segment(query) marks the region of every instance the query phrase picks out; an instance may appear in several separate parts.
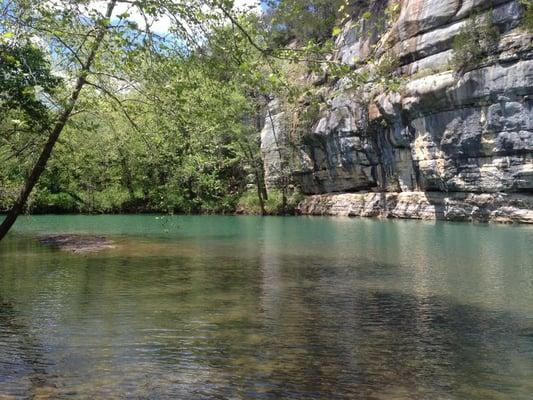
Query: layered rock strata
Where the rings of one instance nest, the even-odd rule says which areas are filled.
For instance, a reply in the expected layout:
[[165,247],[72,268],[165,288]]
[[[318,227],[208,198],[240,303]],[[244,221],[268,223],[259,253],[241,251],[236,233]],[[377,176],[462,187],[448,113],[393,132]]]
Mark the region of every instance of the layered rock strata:
[[509,222],[530,223],[533,219],[533,196],[498,193],[485,193],[481,194],[461,192],[450,193],[414,191],[416,192],[346,193],[314,195],[309,196],[299,204],[299,212],[306,215],[323,215],[372,217],[414,219],[435,219],[453,221],[494,222],[511,223]]
[[[403,77],[400,89],[392,90],[376,83],[355,87],[346,79],[329,82],[318,81],[317,90],[320,108],[311,125],[296,138],[288,125],[286,112],[276,102],[272,102],[262,133],[262,145],[267,181],[270,186],[277,186],[285,165],[289,165],[292,180],[307,197],[298,208],[302,214],[346,215],[533,223],[533,36],[520,26],[524,11],[520,1],[452,0],[403,0],[396,22],[381,31],[369,22],[359,23],[358,15],[346,24],[336,43],[335,60],[362,70],[369,67],[363,62],[371,57],[393,57],[399,61],[395,71]],[[457,72],[450,67],[453,51],[452,44],[473,13],[490,22],[500,33],[497,49],[466,71]],[[368,3],[377,19],[390,4],[384,1]]]

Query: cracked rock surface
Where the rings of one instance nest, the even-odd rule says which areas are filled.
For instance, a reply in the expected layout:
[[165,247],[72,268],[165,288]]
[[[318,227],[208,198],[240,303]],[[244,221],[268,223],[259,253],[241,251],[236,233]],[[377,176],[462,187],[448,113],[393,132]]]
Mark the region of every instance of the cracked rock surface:
[[[524,11],[519,1],[456,0],[403,0],[397,20],[383,32],[369,32],[369,24],[357,24],[358,16],[347,22],[336,41],[335,58],[351,66],[370,57],[372,47],[378,55],[390,50],[399,59],[404,85],[395,93],[369,85],[355,89],[342,82],[320,82],[322,101],[315,123],[295,140],[288,127],[286,111],[275,101],[270,106],[270,118],[266,118],[261,137],[267,184],[271,187],[279,186],[281,165],[289,163],[292,182],[305,194],[311,196],[301,204],[300,213],[376,216],[532,223],[533,161],[533,36],[519,26]],[[460,73],[450,70],[453,40],[474,10],[483,18],[490,18],[501,34],[496,52],[468,70]],[[374,15],[387,6],[386,0],[371,1]],[[373,201],[379,193],[389,200]]]

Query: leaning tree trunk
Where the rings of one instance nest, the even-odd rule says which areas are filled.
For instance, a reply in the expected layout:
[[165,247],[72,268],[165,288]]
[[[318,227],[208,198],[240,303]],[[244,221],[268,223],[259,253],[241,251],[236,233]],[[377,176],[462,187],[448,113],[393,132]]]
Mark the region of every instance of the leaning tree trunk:
[[[100,26],[87,58],[82,66],[74,88],[66,106],[59,116],[58,120],[51,131],[38,159],[13,205],[0,226],[0,241],[4,238],[16,220],[18,216],[23,210],[30,194],[43,172],[50,157],[53,149],[77,102],[80,92],[85,84],[88,73],[106,33],[107,26]],[[117,0],[112,0],[108,3],[105,17],[108,22],[111,19],[112,13],[115,7]]]

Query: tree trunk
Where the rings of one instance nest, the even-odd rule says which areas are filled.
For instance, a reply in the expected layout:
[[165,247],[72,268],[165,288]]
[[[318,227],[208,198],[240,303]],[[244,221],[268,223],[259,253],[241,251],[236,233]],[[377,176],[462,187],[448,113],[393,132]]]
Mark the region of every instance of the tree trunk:
[[[81,91],[86,82],[86,77],[106,33],[107,27],[101,26],[93,43],[89,54],[84,64],[83,64],[74,89],[65,108],[60,115],[56,123],[51,131],[38,159],[20,192],[19,195],[0,226],[0,241],[4,238],[16,220],[18,216],[23,210],[30,194],[43,172],[50,157],[53,149],[75,106]],[[117,0],[110,0],[107,6],[105,18],[110,21]]]
[[262,172],[259,166],[259,162],[256,161],[254,168],[255,177],[256,181],[257,194],[260,205],[260,211],[262,216],[266,215],[265,202],[268,198],[265,186],[265,182],[261,172]]
[[[263,217],[266,213],[265,206],[263,197],[260,185],[257,182],[257,194],[260,206],[260,213]],[[256,178],[257,180],[257,177]]]
[[260,158],[257,162],[257,169],[258,181],[260,184],[260,189],[264,200],[268,200],[268,194],[266,186],[265,177],[264,167],[262,159]]

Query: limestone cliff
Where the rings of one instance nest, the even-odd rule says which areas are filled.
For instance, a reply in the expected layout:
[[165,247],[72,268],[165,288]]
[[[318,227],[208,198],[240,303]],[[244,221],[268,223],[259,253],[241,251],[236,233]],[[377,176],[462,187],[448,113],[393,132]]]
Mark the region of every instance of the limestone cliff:
[[[319,109],[308,127],[295,138],[286,122],[288,118],[276,102],[272,102],[261,137],[267,182],[272,186],[278,184],[281,165],[288,161],[292,180],[307,197],[299,204],[299,211],[304,214],[339,215],[486,221],[533,222],[533,57],[532,34],[521,27],[524,5],[518,0],[401,0],[399,14],[384,29],[371,20],[380,18],[390,4],[385,1],[369,1],[372,17],[363,20],[360,13],[354,15],[337,38],[334,59],[362,71],[372,67],[364,63],[372,57],[382,60],[392,54],[396,58],[395,72],[403,82],[395,91],[373,82],[356,88],[345,79],[331,80],[313,76],[319,99]],[[452,44],[473,13],[496,27],[500,34],[494,51],[475,65],[459,72],[450,68],[453,53]]]

